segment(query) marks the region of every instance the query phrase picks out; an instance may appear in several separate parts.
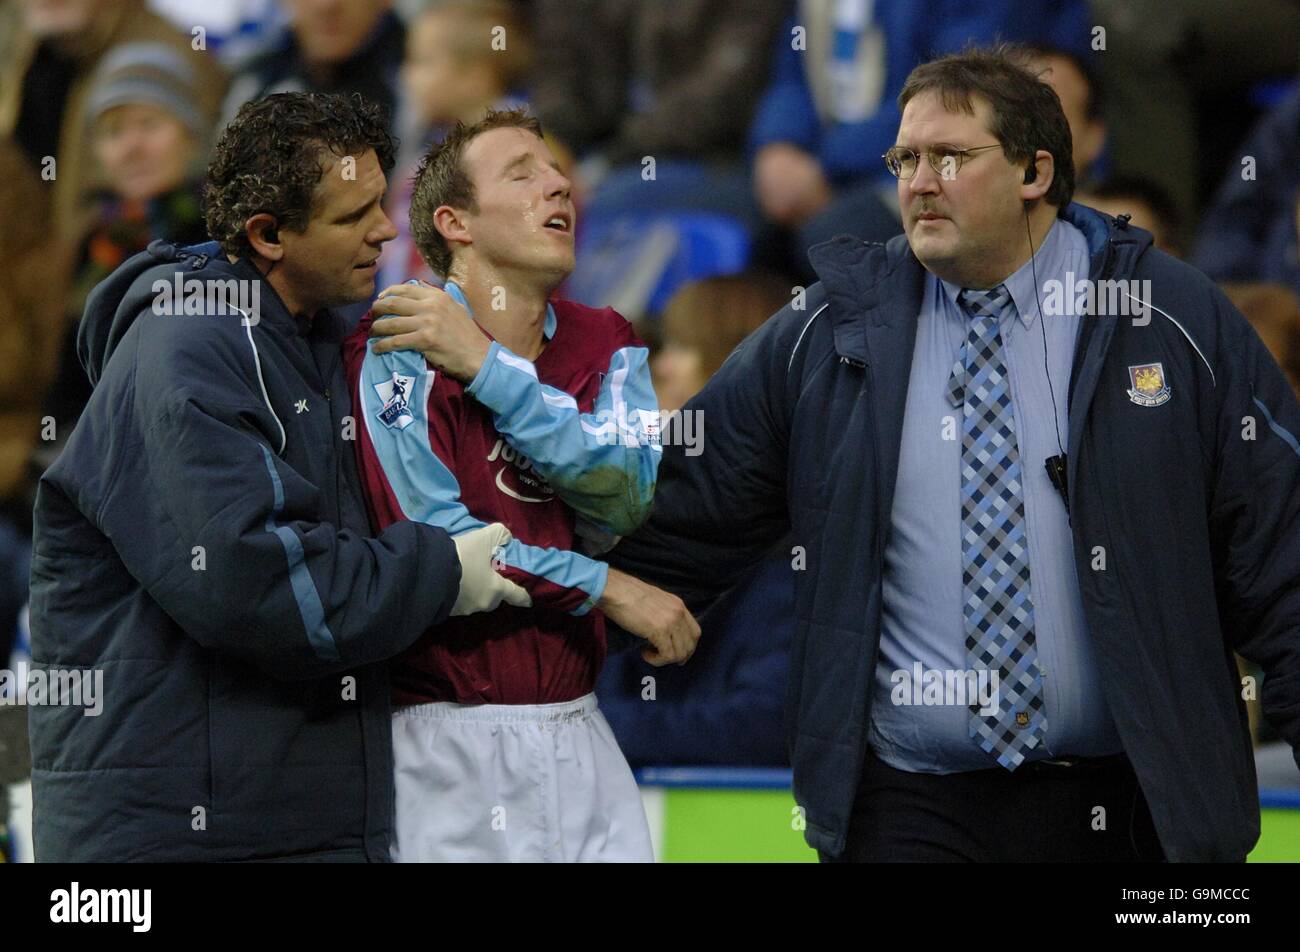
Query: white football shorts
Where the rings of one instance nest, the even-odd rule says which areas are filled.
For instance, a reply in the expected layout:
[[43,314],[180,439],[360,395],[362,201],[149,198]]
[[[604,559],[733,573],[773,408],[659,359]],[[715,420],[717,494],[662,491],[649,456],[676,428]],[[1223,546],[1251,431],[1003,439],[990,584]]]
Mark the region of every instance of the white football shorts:
[[400,862],[652,862],[654,858],[646,816],[634,777],[592,693],[570,702],[541,705],[470,705],[442,702],[398,708],[393,714],[396,809],[393,860]]

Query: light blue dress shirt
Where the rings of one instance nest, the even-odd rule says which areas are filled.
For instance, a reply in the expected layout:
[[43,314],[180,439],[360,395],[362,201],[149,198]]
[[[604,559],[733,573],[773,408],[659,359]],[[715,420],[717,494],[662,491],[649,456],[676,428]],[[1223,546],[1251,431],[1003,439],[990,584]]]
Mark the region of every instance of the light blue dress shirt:
[[[933,690],[928,698],[915,678],[917,671],[961,672],[968,669],[962,607],[963,592],[960,493],[962,411],[946,402],[946,385],[967,335],[967,318],[956,301],[961,288],[928,274],[918,322],[884,570],[882,629],[869,735],[869,746],[889,765],[912,772],[945,773],[998,767],[969,735],[970,699],[951,691],[941,698]],[[1041,316],[1034,282],[1060,281],[1072,301],[1069,281],[1087,281],[1091,262],[1083,232],[1058,218],[1034,258],[1005,280],[1017,314],[1004,314],[1000,327],[1010,384],[1022,471],[1038,661],[1042,671],[1047,728],[1043,744],[1028,753],[1026,761],[1074,756],[1101,756],[1122,750],[1104,695],[1083,613],[1066,508],[1043,468],[1045,459],[1062,452],[1068,432],[1066,404],[1079,317],[1074,314]]]

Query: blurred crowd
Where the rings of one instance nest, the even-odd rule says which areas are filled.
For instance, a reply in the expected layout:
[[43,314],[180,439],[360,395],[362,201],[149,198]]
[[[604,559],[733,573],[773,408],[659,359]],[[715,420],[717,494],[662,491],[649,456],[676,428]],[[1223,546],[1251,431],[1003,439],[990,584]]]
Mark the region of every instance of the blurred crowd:
[[[1149,229],[1164,252],[1186,257],[1223,285],[1300,388],[1300,2],[1291,0],[675,0],[0,0],[0,666],[22,634],[34,484],[74,425],[90,390],[76,353],[76,327],[90,290],[119,264],[155,240],[203,241],[202,182],[211,144],[241,103],[278,91],[356,92],[385,106],[401,149],[386,203],[400,235],[384,252],[379,286],[430,273],[409,239],[410,174],[423,152],[458,120],[474,120],[490,107],[530,105],[573,182],[578,206],[578,267],[565,289],[570,298],[618,307],[657,348],[655,381],[666,410],[682,406],[742,339],[812,278],[805,249],[838,233],[881,242],[901,232],[892,179],[881,159],[898,129],[897,94],[911,68],[934,55],[1005,39],[1024,45],[1026,63],[1055,88],[1071,126],[1079,201]],[[787,546],[708,620],[696,659],[682,671],[657,672],[655,704],[643,703],[649,669],[633,654],[612,658],[600,687],[601,702],[632,763],[782,764],[781,712],[792,600]]]

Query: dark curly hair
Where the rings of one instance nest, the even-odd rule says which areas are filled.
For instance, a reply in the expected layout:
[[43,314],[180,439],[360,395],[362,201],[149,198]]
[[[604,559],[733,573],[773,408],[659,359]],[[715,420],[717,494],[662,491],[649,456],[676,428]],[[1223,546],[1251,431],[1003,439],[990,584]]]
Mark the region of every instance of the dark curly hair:
[[423,159],[415,175],[409,214],[410,231],[418,251],[434,272],[443,276],[448,275],[452,256],[450,248],[434,224],[434,213],[442,204],[477,212],[477,205],[472,182],[463,165],[463,153],[469,142],[482,133],[499,128],[522,128],[542,138],[543,133],[539,121],[524,109],[488,110],[483,118],[469,125],[459,121],[445,138],[433,146]]
[[1052,154],[1054,161],[1055,176],[1045,196],[1046,202],[1060,210],[1070,203],[1075,187],[1071,133],[1057,94],[1052,87],[1024,66],[1031,58],[1024,47],[1004,43],[988,49],[972,48],[916,66],[908,77],[897,101],[901,112],[917,94],[936,93],[946,111],[973,115],[972,94],[988,100],[992,109],[990,134],[1000,142],[1008,161],[1028,165],[1039,148]]
[[394,144],[384,110],[355,93],[349,96],[314,93],[278,93],[244,104],[220,135],[209,166],[203,194],[205,216],[209,234],[230,255],[245,257],[253,255],[245,230],[246,219],[263,212],[275,216],[278,227],[302,230],[310,219],[315,189],[329,164],[325,152],[338,156],[359,155],[373,148],[386,175],[394,165]]

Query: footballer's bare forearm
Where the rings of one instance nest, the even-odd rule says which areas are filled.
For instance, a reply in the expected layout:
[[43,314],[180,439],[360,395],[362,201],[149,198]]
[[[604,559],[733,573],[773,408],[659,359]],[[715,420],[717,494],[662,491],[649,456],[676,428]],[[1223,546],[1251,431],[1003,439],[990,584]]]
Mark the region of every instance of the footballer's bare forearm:
[[650,664],[685,663],[693,653],[700,636],[700,627],[680,598],[615,569],[611,568],[598,606],[610,620],[633,635],[647,640],[650,644],[642,648],[642,655]]

